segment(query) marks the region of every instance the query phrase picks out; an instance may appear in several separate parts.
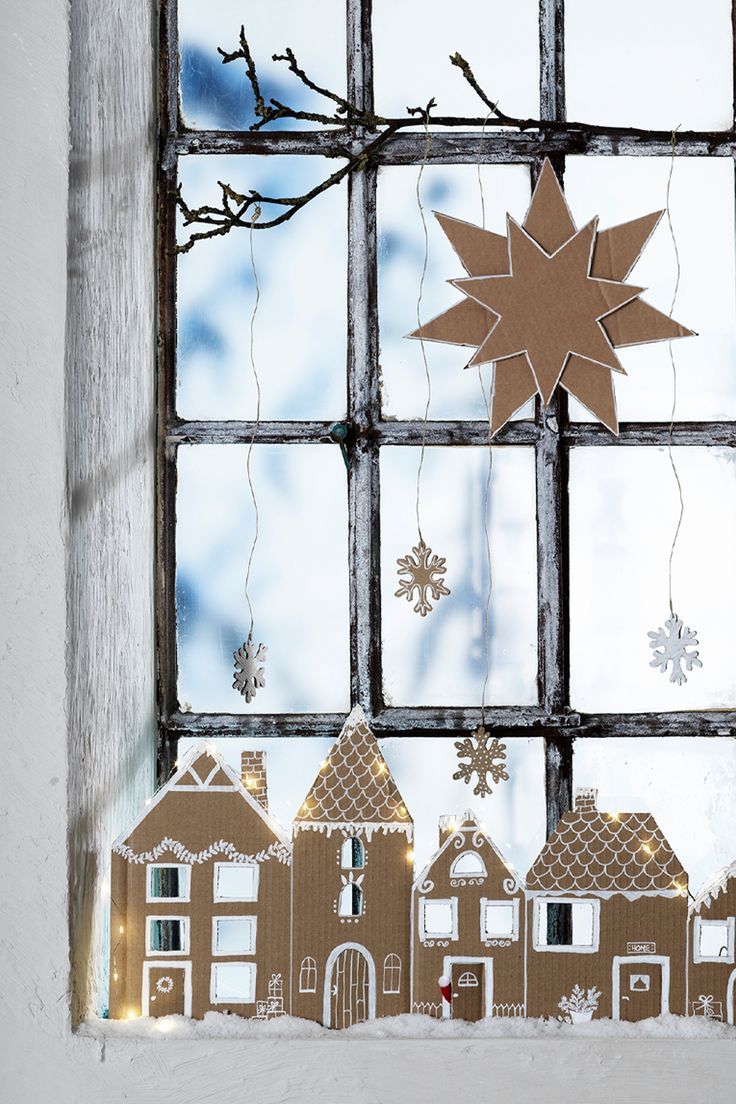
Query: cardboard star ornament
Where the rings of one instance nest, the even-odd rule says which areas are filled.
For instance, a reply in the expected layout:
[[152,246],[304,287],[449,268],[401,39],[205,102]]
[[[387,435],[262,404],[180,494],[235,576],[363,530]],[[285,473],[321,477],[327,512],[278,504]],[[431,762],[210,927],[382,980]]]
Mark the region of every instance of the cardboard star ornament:
[[467,277],[450,281],[465,298],[409,335],[417,339],[469,346],[477,349],[466,367],[495,363],[490,429],[493,434],[536,393],[547,406],[559,384],[614,433],[619,432],[612,372],[626,374],[615,350],[620,347],[690,336],[693,332],[639,298],[644,289],[624,282],[664,212],[658,211],[600,232],[596,218],[578,231],[550,161],[546,159],[522,226],[507,215],[507,237],[439,213],[434,213],[466,270]]

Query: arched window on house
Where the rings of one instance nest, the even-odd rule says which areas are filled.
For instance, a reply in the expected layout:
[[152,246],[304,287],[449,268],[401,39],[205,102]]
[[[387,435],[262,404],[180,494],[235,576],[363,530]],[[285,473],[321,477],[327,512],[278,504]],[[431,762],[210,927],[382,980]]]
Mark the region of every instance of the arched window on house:
[[341,865],[343,869],[362,869],[365,865],[365,849],[361,840],[357,836],[347,837],[342,846],[341,857]]
[[338,915],[346,917],[356,917],[361,915],[363,903],[363,895],[361,887],[355,883],[348,883],[342,888],[339,899],[338,910]]
[[308,956],[302,959],[300,970],[299,979],[299,991],[302,993],[316,993],[317,974],[315,958]]
[[479,986],[479,980],[476,974],[470,971],[462,973],[458,981],[458,986],[470,988]]
[[384,958],[383,975],[383,994],[396,994],[400,993],[401,987],[401,959],[396,953],[390,953]]
[[452,864],[450,872],[451,877],[485,877],[487,872],[483,860],[477,852],[471,851],[465,851],[458,856]]

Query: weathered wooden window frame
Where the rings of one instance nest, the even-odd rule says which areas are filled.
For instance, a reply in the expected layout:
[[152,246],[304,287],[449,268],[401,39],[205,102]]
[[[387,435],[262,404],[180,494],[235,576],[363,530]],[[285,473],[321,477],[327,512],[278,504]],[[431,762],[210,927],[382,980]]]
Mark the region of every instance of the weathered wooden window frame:
[[[188,130],[180,117],[176,0],[160,0],[160,155],[158,187],[159,291],[159,410],[157,599],[159,730],[159,777],[166,778],[175,759],[177,740],[183,736],[334,736],[344,719],[336,714],[237,715],[181,713],[177,701],[175,574],[175,504],[177,448],[182,444],[247,442],[256,431],[256,442],[330,444],[331,423],[315,421],[236,421],[185,421],[176,415],[176,312],[175,199],[178,157],[218,154],[341,155],[347,140],[326,130],[298,132]],[[382,146],[370,164],[348,180],[348,277],[347,388],[351,701],[362,705],[377,736],[457,736],[479,722],[479,709],[387,707],[382,695],[381,636],[379,457],[383,445],[419,445],[423,428],[418,421],[383,421],[379,396],[376,237],[376,189],[378,168],[389,165],[420,165],[425,154],[422,131],[397,133]],[[570,423],[565,394],[558,391],[547,411],[537,402],[534,420],[508,423],[494,441],[499,447],[525,445],[535,448],[538,576],[538,705],[487,708],[486,718],[503,739],[536,735],[544,737],[547,820],[549,830],[571,805],[573,741],[582,737],[649,736],[733,736],[736,731],[735,711],[687,711],[662,713],[582,714],[572,710],[569,699],[568,498],[568,453],[574,446],[663,446],[670,436],[669,423],[631,422],[622,424],[618,439],[600,424]],[[540,119],[556,123],[549,131],[486,130],[481,152],[476,129],[435,131],[427,160],[434,164],[528,164],[534,177],[548,155],[562,176],[566,155],[670,157],[670,132],[593,127],[586,131],[565,127],[564,0],[539,0]],[[374,103],[370,0],[347,0],[347,82],[349,99],[368,111]],[[675,422],[670,439],[677,446],[736,446],[736,422]],[[430,421],[425,433],[431,446],[486,445],[486,421]],[[721,132],[678,132],[677,156],[736,156],[734,128]],[[352,142],[358,150],[363,138],[356,132]]]

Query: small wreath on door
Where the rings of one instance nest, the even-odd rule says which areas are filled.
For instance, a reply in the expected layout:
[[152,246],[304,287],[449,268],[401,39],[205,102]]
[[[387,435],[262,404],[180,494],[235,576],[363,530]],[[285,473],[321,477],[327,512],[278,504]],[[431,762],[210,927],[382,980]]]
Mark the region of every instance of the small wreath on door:
[[156,988],[159,993],[166,994],[170,993],[173,990],[174,984],[173,978],[167,975],[159,978],[156,984]]

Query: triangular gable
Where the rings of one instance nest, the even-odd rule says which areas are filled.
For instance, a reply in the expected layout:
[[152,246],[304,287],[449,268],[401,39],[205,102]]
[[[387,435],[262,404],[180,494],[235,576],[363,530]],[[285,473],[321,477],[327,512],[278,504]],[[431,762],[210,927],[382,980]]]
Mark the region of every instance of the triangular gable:
[[197,744],[178,764],[175,772],[147,803],[132,825],[114,841],[113,848],[122,846],[136,829],[168,793],[182,792],[188,794],[199,793],[237,793],[263,821],[280,843],[291,850],[291,839],[276,819],[264,809],[260,802],[253,798],[243,785],[237,773],[231,768],[213,745],[209,742]]
[[457,823],[457,818],[441,818],[441,823],[446,823],[451,819],[456,823],[448,832],[446,840],[433,854],[414,882],[413,889],[418,889],[426,880],[432,868],[445,851],[455,839],[458,834],[471,835],[466,850],[478,850],[479,846],[476,840],[476,834],[483,838],[480,846],[487,845],[498,859],[500,864],[508,871],[510,880],[516,883],[515,887],[508,892],[523,890],[524,884],[520,876],[513,866],[503,855],[493,840],[484,829],[471,809],[466,809]]
[[695,899],[691,902],[689,911],[691,915],[698,913],[704,905],[707,909],[715,899],[722,893],[727,892],[729,881],[736,881],[736,860],[720,871],[703,887]]

